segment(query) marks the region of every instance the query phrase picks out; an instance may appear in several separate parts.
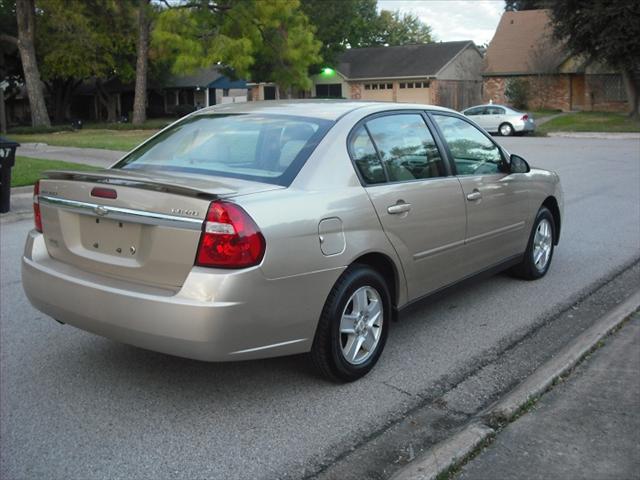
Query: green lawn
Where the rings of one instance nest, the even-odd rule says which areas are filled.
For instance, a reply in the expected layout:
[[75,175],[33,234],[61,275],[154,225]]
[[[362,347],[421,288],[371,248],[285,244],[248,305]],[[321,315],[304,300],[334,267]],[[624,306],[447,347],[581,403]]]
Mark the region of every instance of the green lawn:
[[558,113],[561,113],[561,110],[553,109],[543,109],[539,110],[527,110],[534,118],[535,119],[539,119],[537,118],[544,117],[554,115]]
[[538,127],[538,133],[559,132],[563,131],[570,132],[640,132],[640,121],[631,119],[626,113],[583,112],[577,112],[558,117],[549,121]]
[[99,170],[95,167],[81,164],[60,161],[28,158],[28,157],[17,156],[15,165],[12,170],[11,186],[14,187],[32,185],[35,181],[39,179],[43,171],[56,169],[73,170]]
[[67,131],[51,133],[35,134],[9,134],[8,137],[20,143],[46,143],[50,145],[89,148],[95,148],[126,151],[130,150],[157,132],[157,130],[120,130],[98,129],[83,129],[76,131]]

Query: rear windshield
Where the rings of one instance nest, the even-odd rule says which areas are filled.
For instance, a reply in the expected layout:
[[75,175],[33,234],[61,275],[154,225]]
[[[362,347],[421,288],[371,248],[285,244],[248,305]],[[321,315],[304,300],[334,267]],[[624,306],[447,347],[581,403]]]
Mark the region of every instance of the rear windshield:
[[129,154],[113,168],[125,169],[173,171],[240,178],[282,185],[289,185],[333,122],[314,118],[279,115],[235,114],[200,114],[188,117],[162,132],[154,138]]

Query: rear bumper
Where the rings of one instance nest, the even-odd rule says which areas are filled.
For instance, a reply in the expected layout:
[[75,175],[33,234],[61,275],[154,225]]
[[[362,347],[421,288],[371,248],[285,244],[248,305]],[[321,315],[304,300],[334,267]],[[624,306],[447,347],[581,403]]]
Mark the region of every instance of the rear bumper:
[[310,349],[320,313],[327,295],[342,269],[337,269],[278,279],[266,279],[259,268],[235,271],[207,269],[194,267],[178,292],[150,289],[126,282],[88,273],[57,261],[49,256],[42,235],[32,230],[28,236],[22,263],[22,281],[27,297],[37,309],[61,322],[125,343],[173,355],[207,361],[231,361],[302,353]]
[[530,121],[526,121],[528,122],[516,122],[513,126],[515,131],[520,133],[527,132],[531,132],[535,131],[535,123]]

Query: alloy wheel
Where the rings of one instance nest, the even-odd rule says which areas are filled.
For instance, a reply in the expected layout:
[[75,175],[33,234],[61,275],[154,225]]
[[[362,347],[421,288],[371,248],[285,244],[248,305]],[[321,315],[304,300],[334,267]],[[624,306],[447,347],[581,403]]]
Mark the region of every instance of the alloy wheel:
[[351,295],[343,311],[340,322],[340,345],[344,359],[352,365],[358,365],[367,361],[375,351],[380,341],[384,316],[383,303],[380,295],[373,287],[364,286],[359,288]]

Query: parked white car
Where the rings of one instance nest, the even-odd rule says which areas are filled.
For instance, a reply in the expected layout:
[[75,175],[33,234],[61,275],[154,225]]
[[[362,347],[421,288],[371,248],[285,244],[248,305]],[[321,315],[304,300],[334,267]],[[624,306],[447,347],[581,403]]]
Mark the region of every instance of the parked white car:
[[535,123],[533,117],[527,113],[518,111],[512,108],[503,105],[491,104],[469,107],[461,113],[473,120],[488,132],[493,133],[498,133],[503,136],[510,136],[516,134],[523,134],[535,131]]

